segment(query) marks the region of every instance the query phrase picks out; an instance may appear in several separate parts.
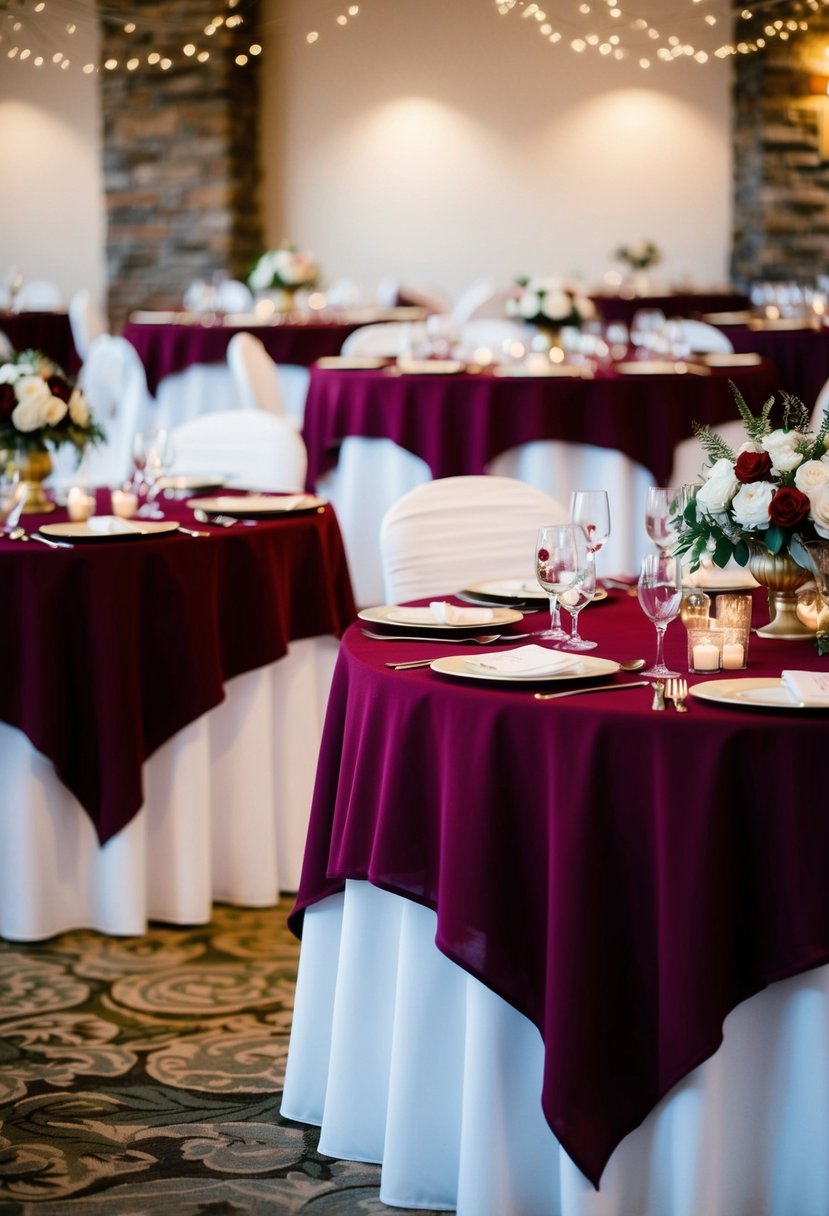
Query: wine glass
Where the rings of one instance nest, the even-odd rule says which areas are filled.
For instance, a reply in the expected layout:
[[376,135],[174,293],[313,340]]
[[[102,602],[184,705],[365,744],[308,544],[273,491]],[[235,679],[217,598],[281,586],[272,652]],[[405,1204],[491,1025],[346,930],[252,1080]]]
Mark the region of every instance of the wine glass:
[[578,628],[578,617],[582,609],[594,598],[596,589],[596,576],[595,555],[586,545],[583,538],[577,539],[578,560],[573,579],[566,590],[560,597],[562,607],[571,615],[571,630],[568,641],[561,645],[562,650],[580,651],[592,649],[597,646],[597,642],[581,638]]
[[645,522],[647,533],[652,542],[661,550],[667,551],[672,548],[677,538],[676,530],[671,524],[681,514],[686,504],[687,487],[673,488],[650,486],[647,491],[645,513]]
[[572,523],[580,526],[586,536],[588,549],[595,556],[605,544],[610,535],[611,527],[608,496],[606,491],[589,491],[582,490],[571,493],[570,510],[570,518]]
[[535,560],[536,576],[541,587],[548,594],[550,607],[550,627],[535,634],[538,639],[565,643],[570,636],[561,626],[559,620],[559,595],[568,589],[573,578],[573,572],[578,569],[577,539],[580,529],[573,525],[558,524],[542,526],[537,533]]
[[146,490],[146,499],[137,512],[138,517],[154,519],[164,519],[156,499],[164,486],[164,477],[172,462],[173,448],[171,434],[165,427],[153,430],[137,432],[134,438],[133,449],[133,457],[136,470],[140,470],[140,486]]
[[663,654],[664,637],[668,624],[678,616],[682,598],[681,566],[678,558],[660,550],[646,555],[642,560],[637,590],[640,606],[655,626],[657,635],[656,657],[653,665],[642,674],[661,679],[677,676],[681,673],[669,669],[665,664]]

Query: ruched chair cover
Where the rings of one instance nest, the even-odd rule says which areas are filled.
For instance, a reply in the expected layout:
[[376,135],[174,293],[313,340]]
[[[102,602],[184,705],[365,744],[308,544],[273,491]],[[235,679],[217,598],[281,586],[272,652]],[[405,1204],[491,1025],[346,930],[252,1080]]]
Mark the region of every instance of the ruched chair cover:
[[303,440],[289,420],[261,410],[230,410],[207,414],[188,421],[173,429],[173,472],[221,476],[228,486],[264,492],[301,491],[304,487],[307,468],[307,454]]
[[242,408],[263,410],[282,417],[285,413],[283,395],[276,365],[259,337],[247,332],[239,332],[230,339],[227,350],[227,359]]
[[420,322],[389,321],[362,326],[350,334],[343,343],[341,350],[342,355],[361,355],[393,358],[411,355],[413,348],[426,341],[426,326]]
[[105,317],[94,301],[89,290],[80,290],[73,294],[69,302],[68,312],[73,341],[77,352],[83,362],[87,359],[93,339],[108,332],[108,325]]
[[732,342],[722,330],[711,324],[700,320],[689,318],[672,319],[672,324],[681,327],[682,334],[691,353],[733,353],[734,348]]
[[516,479],[493,476],[457,476],[429,482],[410,491],[386,513],[380,528],[380,547],[387,602],[398,603],[434,594],[448,594],[482,578],[507,577],[533,578],[536,534],[541,525],[564,522],[569,518],[567,509],[554,497]]
[[252,310],[254,303],[253,294],[248,286],[242,281],[233,279],[227,279],[220,283],[216,288],[214,304],[217,311],[225,313],[242,313]]
[[461,324],[474,319],[501,319],[506,317],[506,306],[509,293],[498,288],[494,279],[481,278],[464,291],[452,308],[453,317]]

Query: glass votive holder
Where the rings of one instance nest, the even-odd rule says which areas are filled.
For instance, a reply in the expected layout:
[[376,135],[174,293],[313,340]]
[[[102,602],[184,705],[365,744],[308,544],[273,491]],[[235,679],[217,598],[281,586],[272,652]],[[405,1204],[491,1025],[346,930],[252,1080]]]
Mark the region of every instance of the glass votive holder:
[[129,488],[111,490],[111,503],[112,513],[118,517],[128,519],[134,516],[138,507],[138,499],[136,494]]
[[94,495],[88,493],[84,487],[74,485],[69,491],[67,497],[67,509],[70,521],[80,523],[86,522],[94,514],[95,502]]
[[721,648],[721,665],[723,670],[738,670],[746,667],[748,650],[748,631],[738,628],[724,628],[720,631],[722,643]]
[[727,644],[732,647],[741,646],[743,653],[738,663],[736,648],[729,651],[727,664],[725,648],[723,652],[723,668],[733,669],[745,667],[748,659],[752,604],[752,596],[743,592],[717,595],[715,611],[718,626],[734,635],[730,637]]
[[680,616],[684,625],[689,628],[707,624],[710,613],[711,599],[707,593],[696,590],[686,590],[683,594],[680,607]]
[[713,624],[709,627],[692,627],[688,629],[688,669],[690,673],[708,674],[720,672],[722,665],[722,654],[723,632]]

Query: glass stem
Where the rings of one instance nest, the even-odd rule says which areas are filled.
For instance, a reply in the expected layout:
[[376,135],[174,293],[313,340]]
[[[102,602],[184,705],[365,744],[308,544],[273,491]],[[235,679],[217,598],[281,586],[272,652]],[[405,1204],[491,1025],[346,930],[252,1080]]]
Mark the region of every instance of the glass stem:
[[557,594],[549,594],[549,603],[551,622],[551,630],[556,630],[560,628],[560,612]]
[[656,624],[657,644],[656,657],[654,667],[664,667],[663,648],[664,636],[666,629],[666,624]]
[[578,629],[578,618],[581,608],[574,610],[570,610],[571,620],[570,641],[582,641]]

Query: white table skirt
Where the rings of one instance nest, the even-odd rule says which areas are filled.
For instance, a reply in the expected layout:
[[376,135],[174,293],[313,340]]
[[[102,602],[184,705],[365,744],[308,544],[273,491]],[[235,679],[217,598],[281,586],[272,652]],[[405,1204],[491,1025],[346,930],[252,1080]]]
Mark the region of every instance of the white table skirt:
[[[159,385],[151,410],[153,425],[172,428],[206,413],[243,408],[231,373],[226,363],[218,364],[195,364],[181,372],[164,378]],[[306,367],[286,364],[277,367],[286,415],[301,427],[310,374]]]
[[307,910],[282,1110],[285,1117],[321,1126],[320,1152],[334,1157],[382,1163],[381,1201],[394,1206],[455,1210],[462,1216],[826,1216],[829,1211],[829,966],[775,984],[740,1006],[727,1018],[722,1048],[678,1085],[616,1150],[596,1192],[559,1147],[541,1112],[542,1043],[534,1025],[442,955],[434,945],[435,917],[430,910],[361,882],[349,881],[345,891]]
[[282,891],[295,891],[298,886],[322,725],[339,642],[325,636],[292,643],[286,658],[228,681],[224,702],[186,727],[155,752],[143,767],[145,802],[138,814],[121,832],[100,847],[91,820],[55,774],[52,764],[34,749],[22,732],[0,722],[0,771],[3,775],[3,796],[0,802],[0,936],[15,940],[37,940],[81,926],[117,935],[143,934],[149,919],[182,924],[207,923],[214,900],[249,906],[273,906]]

